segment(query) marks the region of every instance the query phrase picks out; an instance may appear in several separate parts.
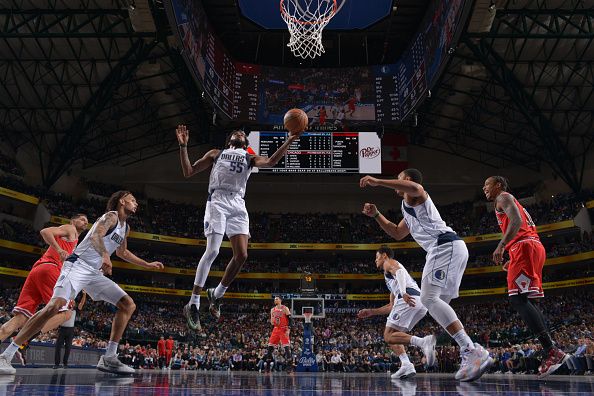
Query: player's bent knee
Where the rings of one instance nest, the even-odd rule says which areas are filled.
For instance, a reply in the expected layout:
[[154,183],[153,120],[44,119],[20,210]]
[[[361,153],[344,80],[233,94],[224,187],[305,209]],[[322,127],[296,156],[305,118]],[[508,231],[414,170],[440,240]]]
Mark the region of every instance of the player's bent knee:
[[63,307],[68,303],[65,299],[57,297],[58,298],[54,298],[45,306],[44,310],[53,316],[58,314],[62,308]]
[[129,295],[126,295],[122,297],[118,303],[118,309],[122,310],[130,314],[132,314],[136,309],[136,305],[133,300]]

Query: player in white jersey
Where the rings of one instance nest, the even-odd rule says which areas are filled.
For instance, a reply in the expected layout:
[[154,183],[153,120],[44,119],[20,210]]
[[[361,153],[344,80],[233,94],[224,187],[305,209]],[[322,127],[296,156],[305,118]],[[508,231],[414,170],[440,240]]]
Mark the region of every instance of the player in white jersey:
[[97,368],[102,371],[118,374],[132,374],[136,370],[121,363],[117,357],[117,347],[130,318],[136,307],[132,298],[113,281],[104,275],[111,275],[112,269],[111,256],[114,252],[122,259],[140,267],[162,269],[164,264],[157,262],[147,262],[136,256],[127,249],[127,238],[130,231],[126,221],[130,215],[136,213],[138,205],[132,193],[125,191],[118,191],[111,196],[107,205],[107,212],[96,221],[83,240],[76,248],[71,256],[66,259],[54,289],[53,297],[46,306],[29,320],[0,357],[0,374],[14,374],[15,370],[10,363],[19,346],[42,329],[43,325],[60,311],[69,300],[74,300],[82,289],[95,301],[107,301],[118,308],[112,323],[110,339],[105,355],[100,357]]
[[[426,314],[427,310],[420,301],[420,288],[401,263],[394,259],[394,251],[388,247],[382,246],[376,252],[375,262],[378,269],[383,270],[386,285],[390,293],[390,302],[380,308],[360,310],[357,315],[360,319],[378,315],[388,315],[384,335],[384,339],[391,349],[399,358],[401,362],[401,368],[391,376],[395,379],[404,379],[414,376],[416,372],[414,365],[410,361],[403,344],[410,344],[411,335],[407,334]],[[429,335],[421,339],[423,352],[426,358],[427,366],[431,367],[435,365],[436,361],[435,345],[436,339],[434,335]]]
[[206,249],[198,264],[191,298],[183,312],[191,329],[196,330],[201,328],[199,317],[200,294],[205,283],[211,266],[217,256],[225,233],[230,240],[233,255],[218,286],[207,290],[210,312],[216,319],[220,317],[220,302],[225,292],[240,271],[247,258],[247,251],[249,236],[249,219],[244,200],[246,186],[252,167],[264,168],[275,166],[285,154],[290,144],[298,138],[300,134],[289,134],[287,139],[272,156],[268,157],[251,154],[246,151],[249,143],[245,133],[239,130],[231,132],[227,138],[224,150],[214,149],[210,150],[201,158],[192,164],[186,151],[190,133],[184,125],[179,125],[175,132],[180,146],[180,158],[184,177],[188,178],[211,167],[208,191],[209,195],[204,218],[204,233],[207,239]]
[[[383,180],[368,176],[361,178],[359,187],[378,186],[394,189],[403,199],[401,207],[404,218],[397,225],[386,219],[372,203],[365,203],[363,213],[376,219],[382,229],[396,240],[401,240],[410,234],[414,239],[427,253],[421,284],[421,301],[433,318],[453,337],[460,347],[462,362],[455,378],[464,381],[472,381],[478,379],[488,369],[492,362],[487,351],[480,345],[472,342],[466,333],[462,324],[449,304],[452,299],[457,297],[460,284],[468,259],[468,251],[465,244],[450,227],[445,224],[433,202],[422,186],[422,175],[420,171],[411,168],[400,173],[397,179]],[[420,346],[419,338],[412,336],[409,344]]]

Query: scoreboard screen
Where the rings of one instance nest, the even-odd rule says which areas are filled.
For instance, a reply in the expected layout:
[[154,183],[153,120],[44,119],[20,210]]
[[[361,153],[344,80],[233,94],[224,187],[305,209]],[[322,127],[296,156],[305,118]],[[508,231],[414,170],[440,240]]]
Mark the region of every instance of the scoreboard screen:
[[[255,172],[278,173],[354,173],[377,174],[381,173],[381,141],[375,132],[306,132],[297,140],[290,145],[288,151],[275,167],[271,168],[254,169]],[[289,133],[277,131],[259,131],[249,133],[250,145],[258,155],[270,157],[286,140]]]

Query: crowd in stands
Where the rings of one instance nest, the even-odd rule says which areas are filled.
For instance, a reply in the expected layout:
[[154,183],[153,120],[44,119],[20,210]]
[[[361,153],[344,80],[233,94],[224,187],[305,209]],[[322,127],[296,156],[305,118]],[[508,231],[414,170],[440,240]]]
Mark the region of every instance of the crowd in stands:
[[[302,273],[306,271],[313,273],[340,273],[359,274],[378,273],[372,255],[367,259],[357,258],[353,259],[340,254],[323,258],[295,257],[290,254],[279,254],[263,257],[251,255],[241,272]],[[582,239],[573,234],[565,237],[560,236],[552,240],[543,239],[548,258],[571,255],[594,250],[594,237],[590,234],[584,234]],[[31,225],[5,219],[0,222],[0,239],[43,247],[45,243]],[[195,269],[201,254],[194,256],[182,255],[162,254],[146,250],[134,250],[140,256],[163,262],[168,267]],[[419,249],[405,254],[398,252],[396,258],[410,271],[422,271],[424,263],[424,252]],[[490,250],[476,255],[471,248],[471,254],[468,264],[468,268],[494,266]],[[223,249],[213,264],[210,270],[224,271],[230,258],[230,250]],[[27,268],[30,263],[23,261],[23,267]]]
[[[255,212],[250,214],[250,230],[252,242],[343,243],[382,243],[390,240],[373,220],[359,213],[284,213],[280,214]],[[202,239],[204,206],[144,198],[142,192],[134,192],[139,199],[140,209],[139,214],[131,217],[130,224],[132,230],[163,235]],[[107,198],[112,192],[125,187],[92,181],[85,181],[88,191],[106,198],[90,197],[75,200],[65,195],[26,185],[22,179],[5,174],[0,176],[0,185],[40,197],[53,215],[68,217],[75,213],[83,212],[87,214],[91,223],[104,212]],[[486,205],[475,205],[474,201],[463,202],[439,206],[440,213],[446,222],[461,236],[466,236],[500,232],[494,213],[488,210]],[[525,206],[532,218],[537,225],[548,224],[573,218],[586,200],[592,199],[594,195],[592,191],[584,189],[580,194],[569,193],[559,194],[547,201]],[[401,219],[400,211],[387,208],[380,208],[386,217],[395,222]]]
[[[133,316],[120,346],[120,357],[126,362],[136,367],[154,368],[224,370],[276,370],[294,367],[302,347],[302,322],[295,320],[291,332],[293,358],[287,362],[280,352],[271,357],[267,355],[266,349],[270,332],[269,311],[272,303],[254,302],[243,303],[230,301],[223,305],[223,315],[219,322],[214,322],[204,310],[202,332],[189,332],[181,312],[184,300],[171,300],[145,295],[136,295],[137,310]],[[328,301],[327,308],[345,307],[344,313],[328,313],[325,319],[314,320],[315,350],[320,369],[327,371],[352,372],[394,371],[397,367],[397,361],[383,340],[384,317],[376,317],[362,321],[355,318],[359,308],[381,305],[381,302],[364,302]],[[520,373],[533,372],[541,359],[540,345],[529,337],[525,326],[503,295],[494,300],[470,303],[463,300],[455,300],[456,309],[471,338],[489,347],[491,355],[496,361],[492,371]],[[594,348],[594,292],[583,289],[564,289],[562,294],[548,295],[539,304],[552,329],[555,342],[566,352],[575,352],[575,358],[571,359],[569,370],[577,375],[591,370]],[[77,319],[75,344],[84,347],[103,348],[109,333],[114,310],[108,304],[89,301]],[[455,370],[459,361],[459,352],[450,339],[431,318],[425,317],[413,331],[420,336],[432,333],[438,334],[439,371],[450,372]],[[18,290],[6,289],[1,292],[0,321],[6,321],[16,300]],[[161,336],[174,338],[176,344],[170,359],[160,355],[156,349],[157,341]],[[409,347],[412,362],[423,372],[425,362],[420,351]],[[33,341],[54,342],[55,333],[38,335]]]

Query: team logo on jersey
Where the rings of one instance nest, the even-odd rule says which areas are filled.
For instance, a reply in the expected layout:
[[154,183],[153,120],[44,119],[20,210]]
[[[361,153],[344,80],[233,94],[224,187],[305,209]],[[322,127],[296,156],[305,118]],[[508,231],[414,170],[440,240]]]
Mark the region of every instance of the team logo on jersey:
[[207,230],[208,230],[209,226],[210,225],[208,221],[205,221],[204,224],[204,229]]
[[398,313],[395,313],[392,318],[393,321],[398,321],[400,316]]
[[117,243],[119,245],[121,245],[124,240],[124,238],[119,235],[115,233],[113,233],[110,239]]
[[441,280],[445,279],[446,275],[445,271],[444,271],[440,269],[434,272],[434,275],[435,279],[440,280]]

